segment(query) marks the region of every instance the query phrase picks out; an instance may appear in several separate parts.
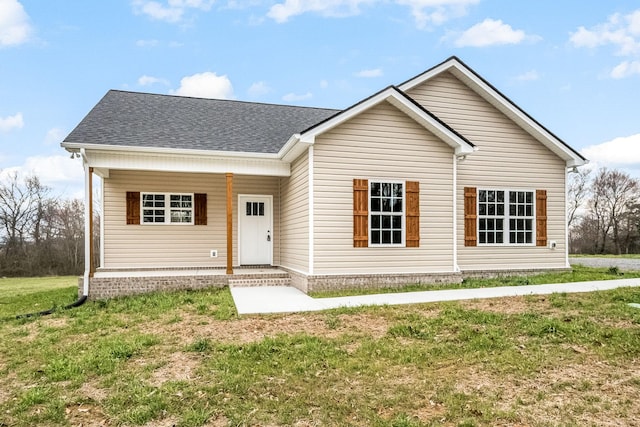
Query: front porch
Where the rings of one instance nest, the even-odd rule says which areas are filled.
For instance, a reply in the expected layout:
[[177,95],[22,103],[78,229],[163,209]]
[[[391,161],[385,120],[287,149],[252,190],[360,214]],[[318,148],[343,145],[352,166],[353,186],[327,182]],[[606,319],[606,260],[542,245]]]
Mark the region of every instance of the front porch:
[[[98,269],[90,279],[89,294],[89,299],[102,299],[161,291],[195,290],[209,288],[260,286],[290,286],[291,278],[288,272],[280,268],[268,266],[259,266],[257,267],[239,267],[233,269],[233,274],[227,274],[226,268],[149,268],[127,269]],[[79,294],[82,296],[84,279],[80,277],[79,284]]]

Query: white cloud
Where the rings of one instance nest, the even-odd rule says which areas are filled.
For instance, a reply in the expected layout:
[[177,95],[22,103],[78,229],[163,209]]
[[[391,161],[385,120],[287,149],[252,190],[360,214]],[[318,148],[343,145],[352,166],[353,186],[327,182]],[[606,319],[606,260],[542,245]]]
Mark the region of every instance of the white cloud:
[[151,76],[146,75],[142,75],[138,80],[138,85],[143,86],[150,86],[156,84],[158,84],[169,85],[169,84],[168,80]]
[[47,133],[44,141],[45,145],[52,145],[61,143],[65,136],[65,132],[62,129],[58,128],[51,128]]
[[382,77],[383,73],[382,69],[378,68],[374,69],[368,69],[362,70],[356,73],[355,74],[356,77],[367,78]]
[[136,41],[136,46],[139,47],[145,48],[146,47],[154,47],[158,45],[159,41],[155,39],[150,39],[146,40],[142,39]]
[[33,176],[37,176],[42,184],[51,188],[54,197],[64,193],[68,196],[77,197],[82,197],[82,190],[84,183],[84,171],[81,159],[70,159],[69,156],[61,155],[53,155],[51,156],[36,156],[27,158],[23,165],[5,168],[0,171],[0,178],[5,177],[10,174],[17,173],[19,177]]
[[32,28],[29,21],[29,18],[21,4],[16,0],[0,0],[0,47],[7,46],[16,45],[24,43],[28,40],[32,32]]
[[195,9],[203,11],[210,10],[215,0],[169,0],[165,2],[149,0],[133,0],[132,5],[133,5],[134,13],[146,15],[153,19],[170,23],[176,23],[182,21],[185,13],[189,9]]
[[271,92],[272,91],[271,87],[269,87],[267,83],[263,81],[258,81],[260,82],[256,82],[251,85],[247,92],[248,92],[249,96],[254,97],[258,97],[263,96]]
[[611,15],[606,22],[594,26],[588,29],[581,25],[577,31],[571,34],[570,41],[575,47],[593,49],[605,46],[612,46],[614,49],[614,55],[631,58],[631,61],[624,61],[613,68],[610,72],[610,77],[618,79],[628,77],[636,74],[640,74],[640,9],[626,15],[618,14]]
[[273,19],[279,23],[287,22],[289,18],[309,12],[313,12],[328,17],[345,17],[360,14],[360,4],[372,4],[379,0],[286,0],[282,3],[276,4],[272,6],[267,14],[268,17]]
[[7,132],[14,129],[19,129],[23,127],[24,123],[22,113],[18,113],[12,116],[0,117],[0,132]]
[[299,94],[291,93],[284,95],[282,99],[287,102],[295,102],[309,99],[313,97],[312,92],[308,92],[304,94]]
[[580,152],[592,162],[604,166],[636,167],[640,169],[640,133],[625,137],[621,137],[599,144],[593,145],[585,148]]
[[[518,44],[524,41],[528,37],[523,30],[515,30],[509,25],[504,23],[500,20],[495,20],[487,18],[482,22],[473,26],[461,34],[454,42],[455,46],[460,47],[484,47],[496,45],[514,44]],[[534,35],[531,39],[536,38]]]
[[230,79],[225,75],[219,76],[213,72],[203,72],[182,78],[178,89],[169,93],[176,95],[207,98],[224,99],[234,99],[233,88]]
[[480,0],[396,0],[397,4],[408,6],[411,8],[412,14],[416,22],[417,27],[422,29],[432,25],[440,25],[451,19],[463,16],[467,14],[467,8],[472,5],[479,3]]
[[[279,23],[287,22],[290,18],[307,13],[315,13],[327,17],[346,17],[360,14],[362,6],[387,3],[383,0],[285,0],[281,3],[275,4],[269,9],[267,16]],[[439,25],[454,17],[465,16],[469,5],[477,4],[480,0],[393,0],[396,4],[409,7],[418,27],[423,29],[429,25]]]
[[535,70],[530,70],[516,77],[516,80],[521,81],[534,81],[539,79],[540,77],[537,71]]
[[640,61],[624,61],[613,68],[610,74],[611,77],[615,79],[620,79],[625,78],[631,76],[635,74],[640,74]]

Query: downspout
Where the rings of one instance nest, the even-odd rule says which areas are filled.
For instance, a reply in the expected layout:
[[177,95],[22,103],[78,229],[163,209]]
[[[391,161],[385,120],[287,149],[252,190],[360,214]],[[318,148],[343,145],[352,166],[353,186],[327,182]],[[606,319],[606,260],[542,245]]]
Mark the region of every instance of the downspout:
[[460,269],[458,263],[457,231],[457,169],[458,155],[454,154],[453,156],[453,181],[452,204],[453,230],[453,272],[460,272]]
[[85,150],[83,147],[80,151],[83,160],[85,183],[85,197],[84,201],[85,221],[85,269],[83,277],[83,291],[82,296],[86,299],[89,294],[89,285],[90,279],[93,275],[92,258],[92,246],[93,242],[92,235],[92,217],[93,213],[92,204],[92,178],[93,168],[89,167]]

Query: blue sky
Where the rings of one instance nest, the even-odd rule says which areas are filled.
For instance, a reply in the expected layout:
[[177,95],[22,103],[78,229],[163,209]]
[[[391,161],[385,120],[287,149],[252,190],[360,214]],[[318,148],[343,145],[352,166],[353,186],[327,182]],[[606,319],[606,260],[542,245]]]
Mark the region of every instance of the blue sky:
[[35,172],[58,196],[73,197],[81,195],[82,169],[79,160],[71,160],[59,144],[109,89],[125,90],[335,108],[344,108],[391,84],[398,84],[452,56],[456,55],[544,125],[591,160],[592,164],[622,169],[640,177],[640,3],[636,0],[542,0],[530,1],[496,0],[63,0],[0,0],[0,168],[4,171]]

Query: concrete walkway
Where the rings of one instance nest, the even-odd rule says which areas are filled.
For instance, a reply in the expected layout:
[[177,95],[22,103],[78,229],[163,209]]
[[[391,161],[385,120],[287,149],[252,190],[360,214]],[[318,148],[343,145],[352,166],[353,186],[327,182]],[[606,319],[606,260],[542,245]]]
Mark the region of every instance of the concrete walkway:
[[397,305],[461,300],[559,293],[574,293],[607,290],[623,287],[640,287],[640,279],[621,279],[616,280],[581,282],[555,284],[468,289],[443,290],[395,293],[330,298],[313,298],[293,287],[279,286],[251,287],[231,287],[231,291],[237,310],[239,314],[262,314],[318,311],[343,307],[351,307],[377,305]]

